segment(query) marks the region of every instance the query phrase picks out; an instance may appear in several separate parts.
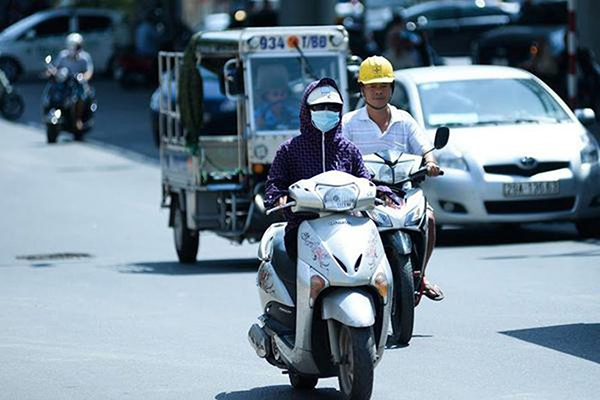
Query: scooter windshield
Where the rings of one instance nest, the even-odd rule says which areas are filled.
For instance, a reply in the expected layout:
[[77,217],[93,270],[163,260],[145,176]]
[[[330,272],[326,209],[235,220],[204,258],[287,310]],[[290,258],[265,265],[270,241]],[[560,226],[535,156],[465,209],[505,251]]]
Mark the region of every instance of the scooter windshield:
[[269,134],[296,133],[299,129],[299,116],[300,104],[305,88],[310,82],[326,77],[332,78],[340,84],[340,62],[338,56],[326,55],[312,55],[302,57],[297,54],[275,58],[271,57],[254,57],[249,60],[249,66],[253,89],[250,101],[250,115],[248,116],[252,130],[260,134]]

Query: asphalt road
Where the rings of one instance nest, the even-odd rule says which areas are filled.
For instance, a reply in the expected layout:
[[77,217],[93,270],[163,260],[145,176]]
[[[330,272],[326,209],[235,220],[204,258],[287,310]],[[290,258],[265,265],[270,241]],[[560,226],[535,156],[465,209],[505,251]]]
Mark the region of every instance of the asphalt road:
[[[160,209],[160,171],[156,162],[146,111],[150,90],[123,92],[109,81],[97,84],[100,107],[97,126],[87,142],[77,143],[65,137],[55,146],[48,146],[32,106],[20,125],[0,121],[0,211],[0,399],[252,399],[339,399],[336,379],[321,380],[316,391],[305,395],[291,390],[286,376],[256,357],[245,336],[260,311],[255,285],[256,245],[234,245],[209,233],[202,236],[198,263],[188,267],[177,264],[166,212]],[[429,278],[442,286],[447,298],[441,303],[425,301],[417,308],[415,335],[408,347],[388,349],[375,372],[374,399],[595,399],[600,389],[600,295],[600,240],[580,240],[570,224],[530,225],[510,231],[487,228],[445,230],[430,265]],[[32,97],[40,86],[37,82],[21,86]]]
[[[151,94],[155,88],[147,86],[141,86],[127,91],[113,81],[105,77],[99,76],[93,80],[92,85],[96,91],[98,109],[95,118],[95,127],[86,136],[87,142],[98,143],[128,153],[130,157],[140,157],[148,161],[158,163],[158,150],[152,139],[149,106]],[[45,82],[38,79],[30,79],[25,81],[19,81],[15,86],[22,95],[26,104],[26,110],[19,123],[42,128],[41,115],[41,95]],[[64,133],[58,139],[66,142],[72,140],[72,135]]]

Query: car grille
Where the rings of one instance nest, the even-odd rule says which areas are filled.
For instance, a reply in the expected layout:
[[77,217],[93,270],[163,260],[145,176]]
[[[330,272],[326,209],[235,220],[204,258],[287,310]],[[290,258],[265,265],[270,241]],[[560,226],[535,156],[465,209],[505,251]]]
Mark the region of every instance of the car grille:
[[557,162],[539,162],[534,168],[526,169],[517,164],[506,164],[490,165],[484,166],[484,171],[487,173],[494,174],[529,177],[536,175],[536,174],[570,167],[568,162],[555,161]]
[[567,211],[573,208],[575,201],[575,197],[567,197],[563,198],[538,200],[501,201],[492,201],[484,202],[485,207],[488,214],[513,214],[536,213],[554,212]]

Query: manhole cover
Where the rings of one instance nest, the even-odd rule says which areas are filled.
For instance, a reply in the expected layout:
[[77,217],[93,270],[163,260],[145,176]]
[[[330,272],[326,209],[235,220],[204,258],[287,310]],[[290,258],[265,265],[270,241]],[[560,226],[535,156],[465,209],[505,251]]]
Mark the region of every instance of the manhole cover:
[[16,259],[23,260],[33,261],[48,260],[57,260],[74,259],[91,258],[92,256],[86,253],[76,253],[66,252],[64,253],[37,254],[31,255],[25,255],[17,256]]

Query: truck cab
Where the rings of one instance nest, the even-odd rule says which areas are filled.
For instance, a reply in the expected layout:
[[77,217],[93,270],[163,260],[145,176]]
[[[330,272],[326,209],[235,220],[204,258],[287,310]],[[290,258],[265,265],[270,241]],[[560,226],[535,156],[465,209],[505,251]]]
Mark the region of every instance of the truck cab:
[[[162,174],[163,206],[170,209],[169,225],[174,229],[175,246],[181,263],[195,262],[198,250],[200,231],[212,231],[235,242],[259,240],[265,230],[276,219],[265,215],[263,192],[269,168],[280,144],[299,133],[299,114],[301,97],[308,83],[324,77],[334,78],[343,93],[346,113],[350,103],[353,65],[357,62],[350,56],[347,33],[342,26],[308,26],[256,28],[213,32],[199,32],[192,38],[184,53],[160,53],[159,68],[162,95],[159,107],[160,154]],[[222,91],[236,103],[237,133],[223,132],[216,126],[209,131],[202,127],[206,125],[200,68],[208,69],[219,77]]]

